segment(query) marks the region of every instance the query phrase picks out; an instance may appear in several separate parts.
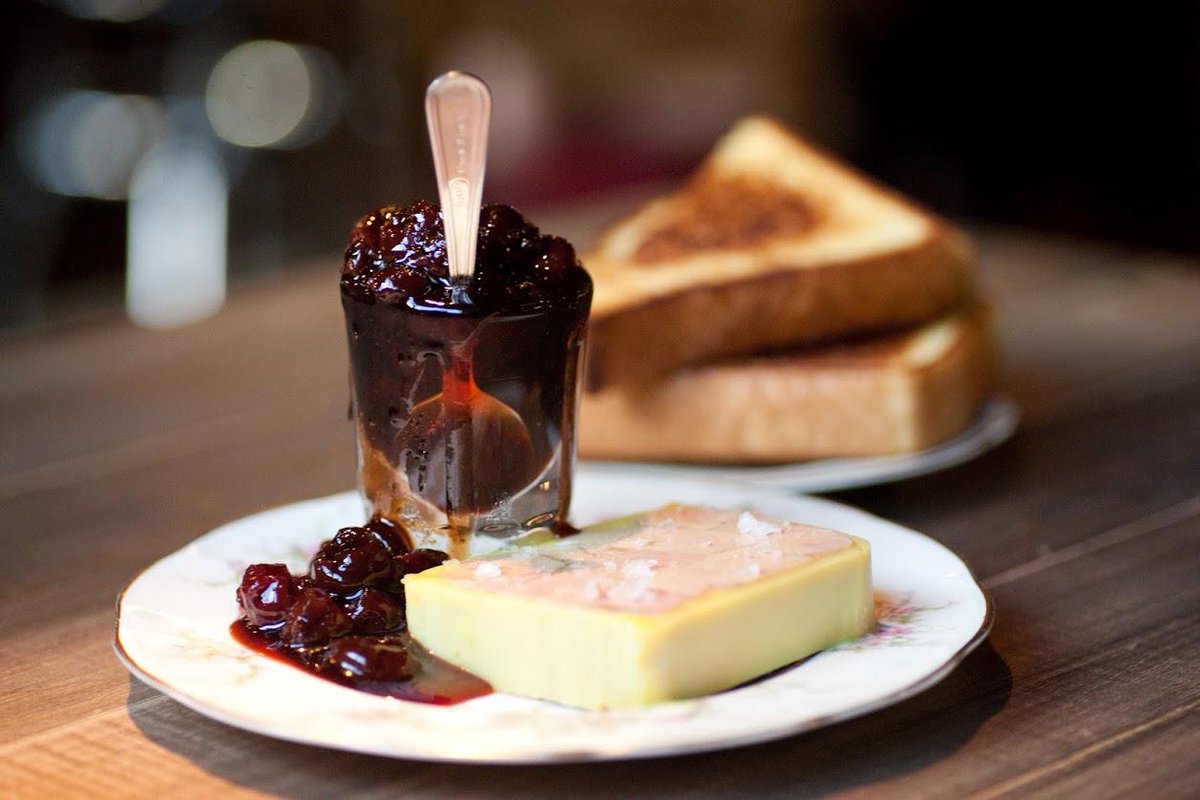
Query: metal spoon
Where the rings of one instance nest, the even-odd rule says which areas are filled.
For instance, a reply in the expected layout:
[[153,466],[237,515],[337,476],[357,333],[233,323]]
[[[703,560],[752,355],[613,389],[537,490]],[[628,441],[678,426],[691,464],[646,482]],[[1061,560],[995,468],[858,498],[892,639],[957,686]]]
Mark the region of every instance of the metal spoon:
[[450,276],[463,287],[470,281],[474,271],[491,108],[491,92],[481,79],[466,73],[451,71],[438,77],[428,87],[425,100],[427,122],[444,221]]
[[[477,387],[472,370],[473,336],[451,343],[450,363],[444,371],[442,392],[414,406],[402,436],[428,434],[426,441],[445,441],[447,463],[429,463],[424,496],[443,497],[453,532],[460,539],[471,533],[473,512],[484,513],[521,491],[537,476],[534,449],[529,430],[517,411]],[[460,302],[469,302],[468,289],[474,271],[491,105],[490,93],[483,81],[469,74],[451,71],[431,82],[426,95],[426,113],[443,215],[450,273]]]

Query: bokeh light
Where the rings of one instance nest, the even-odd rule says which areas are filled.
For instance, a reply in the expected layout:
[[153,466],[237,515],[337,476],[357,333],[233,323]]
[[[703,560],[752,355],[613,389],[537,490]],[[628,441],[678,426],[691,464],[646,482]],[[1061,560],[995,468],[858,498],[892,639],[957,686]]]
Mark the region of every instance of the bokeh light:
[[219,137],[235,145],[253,148],[290,148],[309,143],[324,133],[336,115],[338,100],[338,76],[330,58],[319,49],[271,40],[257,40],[240,44],[223,55],[211,71],[205,91],[206,110],[212,128]]
[[131,22],[145,18],[155,13],[165,5],[167,0],[60,0],[60,4],[64,11],[78,18],[102,20],[114,22]]
[[168,134],[169,124],[162,103],[152,98],[136,95],[118,95],[88,90],[73,90],[54,96],[33,114],[21,137],[24,160],[33,178],[46,189],[64,195],[119,200],[127,196],[129,181],[135,167],[145,153]]
[[189,324],[218,311],[226,296],[228,209],[228,181],[218,156],[204,142],[193,139],[171,139],[152,149],[138,165],[132,181],[128,211],[126,289],[126,306],[131,320],[145,327],[163,329]]

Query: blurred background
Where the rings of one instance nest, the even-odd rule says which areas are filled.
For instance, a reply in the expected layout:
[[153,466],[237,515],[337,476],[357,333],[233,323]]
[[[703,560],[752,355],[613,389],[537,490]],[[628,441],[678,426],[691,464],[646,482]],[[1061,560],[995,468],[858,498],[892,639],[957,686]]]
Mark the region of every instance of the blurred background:
[[1167,2],[1135,6],[1092,4],[1068,16],[1043,3],[968,4],[942,0],[573,2],[230,0],[6,0],[0,30],[0,328],[41,327],[93,309],[124,309],[139,325],[180,326],[214,313],[241,282],[273,279],[328,256],[331,271],[351,223],[370,207],[434,196],[421,101],[428,80],[447,68],[467,69],[489,81],[495,98],[487,194],[532,214],[668,181],[684,174],[735,119],[748,112],[772,113],[870,173],[960,221],[1003,225],[1200,255],[1200,4]]

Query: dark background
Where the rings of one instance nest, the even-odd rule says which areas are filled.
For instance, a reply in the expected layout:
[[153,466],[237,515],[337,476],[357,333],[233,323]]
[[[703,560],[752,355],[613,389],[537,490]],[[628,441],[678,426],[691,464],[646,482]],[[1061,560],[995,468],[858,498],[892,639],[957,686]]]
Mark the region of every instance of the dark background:
[[[234,276],[277,276],[299,257],[336,253],[354,219],[370,207],[433,195],[421,99],[427,80],[448,67],[474,70],[492,84],[496,106],[487,195],[536,211],[684,174],[740,114],[766,111],[940,212],[966,222],[991,223],[1200,255],[1200,7],[1195,3],[1096,4],[919,2],[915,0],[832,2],[495,2],[452,0],[442,3],[188,0],[16,0],[0,12],[0,286],[4,327],[44,326],[82,307],[120,305],[126,256],[127,176],[151,146],[182,136],[209,149],[225,173],[229,194],[229,273]],[[283,141],[246,147],[220,138],[206,106],[216,64],[237,44],[267,38],[305,47],[311,90],[303,120]],[[84,122],[49,113],[82,89],[145,110],[139,136],[127,137],[128,124]],[[69,182],[75,152],[86,153],[106,177],[103,189]],[[238,101],[262,111],[271,104],[250,93]]]

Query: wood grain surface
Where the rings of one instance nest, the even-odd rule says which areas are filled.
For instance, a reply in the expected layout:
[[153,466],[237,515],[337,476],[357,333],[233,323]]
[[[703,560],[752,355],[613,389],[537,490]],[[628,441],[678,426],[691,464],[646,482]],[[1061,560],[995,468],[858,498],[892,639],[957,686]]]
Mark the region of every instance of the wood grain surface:
[[[997,616],[992,636],[943,683],[897,706],[807,735],[721,753],[624,763],[543,767],[462,767],[358,756],[276,741],[211,722],[127,676],[110,650],[116,594],[140,569],[213,527],[256,510],[348,488],[353,480],[352,432],[346,420],[346,360],[336,288],[336,259],[295,268],[262,285],[241,285],[219,316],[179,332],[137,330],[115,316],[0,339],[0,636],[0,797],[498,797],[794,797],[831,795],[901,797],[1200,797],[1200,322],[1200,266],[1162,256],[994,230],[979,232],[985,286],[998,305],[1008,390],[1025,410],[1022,429],[1011,442],[973,462],[940,474],[834,496],[934,536],[962,555],[994,594]],[[592,209],[545,224],[578,239],[591,236],[606,211]]]

